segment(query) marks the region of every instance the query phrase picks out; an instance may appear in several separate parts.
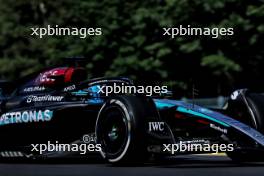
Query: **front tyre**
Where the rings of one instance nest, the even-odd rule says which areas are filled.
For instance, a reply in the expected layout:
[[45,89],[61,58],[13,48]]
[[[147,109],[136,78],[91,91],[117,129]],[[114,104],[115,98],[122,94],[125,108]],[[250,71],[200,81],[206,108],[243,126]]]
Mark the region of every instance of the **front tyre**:
[[146,131],[145,131],[147,119],[155,117],[158,118],[158,114],[152,99],[144,97],[130,96],[118,96],[108,100],[102,107],[99,112],[96,124],[96,131],[97,143],[101,145],[101,152],[102,157],[112,163],[131,163],[140,162],[144,161],[147,157],[147,148]]

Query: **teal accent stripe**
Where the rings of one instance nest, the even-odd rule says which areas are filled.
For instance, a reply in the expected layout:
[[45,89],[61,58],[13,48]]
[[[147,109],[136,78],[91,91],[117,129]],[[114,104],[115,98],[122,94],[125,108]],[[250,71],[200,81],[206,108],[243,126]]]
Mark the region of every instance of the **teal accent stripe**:
[[211,117],[201,113],[194,111],[193,110],[182,107],[177,107],[177,111],[190,114],[197,116],[202,117],[206,119],[208,119],[212,121],[216,122],[226,127],[230,127],[229,125],[223,122]]
[[162,102],[158,102],[156,101],[155,103],[157,108],[161,109],[164,108],[169,108],[175,106],[174,104],[170,104]]
[[73,92],[71,93],[73,94],[79,96],[77,95],[81,96],[84,95],[82,96],[88,95],[88,92],[80,90],[79,91]]

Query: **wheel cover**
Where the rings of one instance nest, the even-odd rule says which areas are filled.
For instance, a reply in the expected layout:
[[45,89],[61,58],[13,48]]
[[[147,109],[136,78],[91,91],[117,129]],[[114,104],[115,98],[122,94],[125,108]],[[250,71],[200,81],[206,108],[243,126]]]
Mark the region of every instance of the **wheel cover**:
[[111,101],[109,106],[103,106],[100,111],[98,115],[96,126],[96,130],[97,142],[101,144],[102,149],[101,154],[104,158],[106,158],[111,162],[116,162],[122,159],[123,157],[126,153],[128,149],[130,143],[131,137],[131,126],[130,117],[127,110],[125,106],[121,101],[117,100],[112,100],[114,101]]

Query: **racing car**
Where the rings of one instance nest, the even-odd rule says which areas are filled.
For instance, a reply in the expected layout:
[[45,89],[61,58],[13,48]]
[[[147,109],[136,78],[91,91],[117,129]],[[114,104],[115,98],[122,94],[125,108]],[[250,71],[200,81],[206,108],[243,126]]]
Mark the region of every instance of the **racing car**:
[[[40,153],[36,148],[40,144],[52,143],[76,144],[94,144],[94,150],[86,156],[93,153],[111,163],[121,163],[145,161],[151,157],[156,158],[185,154],[204,153],[204,151],[179,151],[175,149],[181,144],[190,144],[198,146],[220,144],[232,145],[233,149],[225,152],[235,161],[256,161],[263,160],[264,138],[264,100],[263,95],[250,92],[245,89],[234,92],[223,109],[217,110],[207,108],[177,100],[162,97],[151,97],[136,93],[128,94],[106,94],[99,91],[103,86],[122,85],[134,86],[133,80],[123,77],[86,79],[87,72],[79,64],[71,65],[50,68],[29,75],[14,82],[0,81],[0,157],[5,158],[62,158],[74,155],[79,156],[78,152],[55,150],[44,151]],[[214,151],[205,151],[210,153]]]

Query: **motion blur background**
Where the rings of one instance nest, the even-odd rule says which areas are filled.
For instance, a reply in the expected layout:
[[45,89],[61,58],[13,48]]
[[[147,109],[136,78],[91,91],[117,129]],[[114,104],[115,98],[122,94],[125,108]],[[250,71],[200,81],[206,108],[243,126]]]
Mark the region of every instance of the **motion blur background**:
[[[63,63],[63,57],[84,56],[88,61],[86,67],[89,78],[101,76],[127,76],[133,79],[141,81],[151,80],[159,81],[174,88],[179,96],[187,96],[194,84],[199,91],[199,96],[205,97],[227,95],[234,89],[248,87],[255,90],[264,91],[263,77],[264,69],[264,44],[264,2],[257,0],[217,0],[153,0],[143,1],[105,0],[98,1],[94,0],[75,0],[53,1],[25,0],[21,1],[13,0],[0,0],[0,79],[16,79],[39,69]],[[190,25],[194,27],[234,27],[234,36],[227,36],[216,39],[198,36],[170,38],[163,36],[163,27],[177,27],[181,25]],[[102,27],[103,36],[92,36],[82,39],[76,36],[47,36],[41,39],[31,35],[30,27],[44,27],[57,24],[61,27]]]

